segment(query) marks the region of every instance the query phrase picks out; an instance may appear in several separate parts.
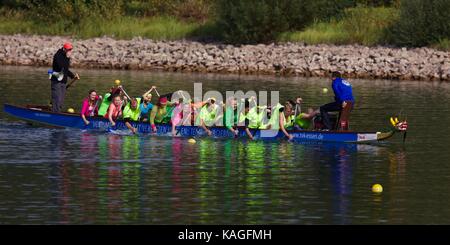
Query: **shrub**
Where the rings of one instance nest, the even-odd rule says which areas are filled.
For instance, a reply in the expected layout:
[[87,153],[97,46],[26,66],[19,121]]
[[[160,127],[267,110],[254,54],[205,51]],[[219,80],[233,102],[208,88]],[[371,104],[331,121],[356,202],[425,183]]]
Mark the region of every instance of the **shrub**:
[[125,9],[127,14],[129,15],[145,17],[164,16],[173,16],[182,20],[205,22],[210,18],[215,0],[136,0],[132,1],[125,1]]
[[446,0],[402,0],[400,6],[400,16],[397,22],[393,24],[389,31],[389,41],[394,44],[401,46],[425,46],[431,44],[440,42],[441,40],[450,38],[450,1]]
[[275,40],[278,35],[289,28],[289,25],[286,17],[282,10],[282,8],[287,0],[282,0],[278,1],[274,0],[236,0],[232,1],[228,0],[218,0],[218,26],[220,26],[222,30],[222,36],[224,41],[232,43],[241,43],[245,44],[250,43],[265,43]]
[[374,45],[386,42],[385,41],[385,30],[391,26],[393,22],[395,22],[398,17],[398,11],[394,8],[376,7],[378,8],[368,7],[360,7],[345,9],[342,19],[333,19],[329,21],[315,23],[304,30],[299,32],[286,32],[281,35],[280,40],[285,41],[301,41],[310,44],[328,43],[331,44],[353,44],[355,43],[367,45]]
[[122,13],[123,0],[98,0],[94,1],[84,0],[75,0],[71,1],[61,0],[24,0],[24,4],[27,8],[29,13],[36,19],[45,23],[50,23],[59,22],[67,24],[68,26],[81,23],[85,18],[94,17],[99,17],[105,19],[112,19],[115,17],[119,17]]

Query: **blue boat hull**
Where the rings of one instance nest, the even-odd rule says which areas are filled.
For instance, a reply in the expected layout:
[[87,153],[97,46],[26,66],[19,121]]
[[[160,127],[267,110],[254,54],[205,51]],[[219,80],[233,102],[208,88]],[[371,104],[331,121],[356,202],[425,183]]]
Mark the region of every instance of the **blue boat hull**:
[[[4,111],[15,117],[26,121],[58,127],[71,128],[75,128],[83,130],[96,130],[114,132],[126,132],[128,130],[123,121],[118,121],[113,129],[108,120],[101,117],[93,117],[89,118],[90,124],[86,126],[79,114],[63,113],[55,113],[37,108],[17,106],[8,104],[4,104]],[[289,132],[294,137],[293,141],[316,141],[335,142],[362,143],[378,141],[386,139],[392,136],[395,131],[391,131],[386,133],[376,132],[353,132],[347,131],[343,132],[333,131],[325,131],[293,130]],[[177,135],[184,137],[197,137],[206,136],[206,132],[201,127],[193,126],[176,126]],[[284,139],[286,138],[281,131],[265,130],[252,130],[255,139],[270,140]],[[210,127],[214,138],[234,138],[233,134],[224,127]],[[158,124],[157,131],[158,132],[152,135],[171,136],[171,124]],[[132,125],[137,128],[138,132],[144,134],[150,134],[151,128],[149,123],[139,122],[133,122]],[[239,128],[238,138],[247,138],[245,131]]]

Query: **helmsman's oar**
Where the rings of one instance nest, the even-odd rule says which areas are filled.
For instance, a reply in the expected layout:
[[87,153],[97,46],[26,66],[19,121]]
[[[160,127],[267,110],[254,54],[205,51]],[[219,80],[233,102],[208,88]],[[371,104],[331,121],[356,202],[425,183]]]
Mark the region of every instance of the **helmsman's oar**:
[[66,85],[66,89],[70,88],[78,79],[79,81],[79,77],[74,77],[70,83]]

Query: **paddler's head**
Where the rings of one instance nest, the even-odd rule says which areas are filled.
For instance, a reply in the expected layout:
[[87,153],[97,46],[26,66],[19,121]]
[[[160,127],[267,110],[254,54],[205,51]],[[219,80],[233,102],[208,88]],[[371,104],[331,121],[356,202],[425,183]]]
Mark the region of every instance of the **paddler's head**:
[[272,113],[272,108],[273,107],[269,106],[265,109],[267,117],[270,118]]
[[234,97],[230,97],[227,101],[227,105],[234,109],[238,108],[237,107],[237,99]]
[[209,97],[208,102],[209,107],[210,105],[214,105],[216,101],[217,100],[213,97],[211,98],[210,99]]
[[137,107],[137,103],[138,105],[137,100],[136,98],[132,98],[131,103],[130,105],[131,109],[135,110]]
[[250,102],[247,98],[244,103],[244,111],[246,115],[249,111],[250,109]]
[[295,103],[293,101],[289,100],[287,101],[286,101],[284,106],[285,108],[284,113],[288,115],[290,115],[293,111],[294,105]]
[[70,42],[66,42],[66,44],[65,42],[63,46],[63,50],[65,53],[67,58],[70,58],[71,56],[73,47],[71,43]]
[[91,101],[95,101],[98,97],[97,98],[97,94],[96,90],[92,89],[89,91],[89,98]]
[[342,76],[340,72],[334,71],[336,72],[332,72],[331,77],[333,81],[338,78],[341,78]]
[[159,100],[158,105],[159,103],[159,107],[164,107],[166,106],[168,101],[167,98],[168,97],[161,97]]
[[114,95],[113,100],[112,100],[115,106],[120,106],[122,102],[121,97],[121,96],[117,94],[118,95]]
[[147,95],[143,97],[144,104],[145,103],[149,103],[150,102],[152,98],[152,94],[148,93]]

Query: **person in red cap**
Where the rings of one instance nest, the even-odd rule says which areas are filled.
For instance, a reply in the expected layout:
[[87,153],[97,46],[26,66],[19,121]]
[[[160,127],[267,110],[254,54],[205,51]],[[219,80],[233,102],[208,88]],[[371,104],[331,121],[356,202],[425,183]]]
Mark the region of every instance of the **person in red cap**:
[[72,52],[73,47],[71,43],[66,42],[55,54],[53,58],[52,70],[53,72],[51,78],[51,92],[52,112],[61,112],[63,104],[66,90],[67,77],[79,79],[79,75],[70,71],[70,59]]
[[150,119],[151,129],[154,134],[156,132],[156,128],[155,123],[159,124],[162,123],[169,123],[171,118],[171,114],[173,109],[171,106],[168,106],[168,101],[167,97],[160,97],[158,102],[155,106],[154,105],[150,114]]

